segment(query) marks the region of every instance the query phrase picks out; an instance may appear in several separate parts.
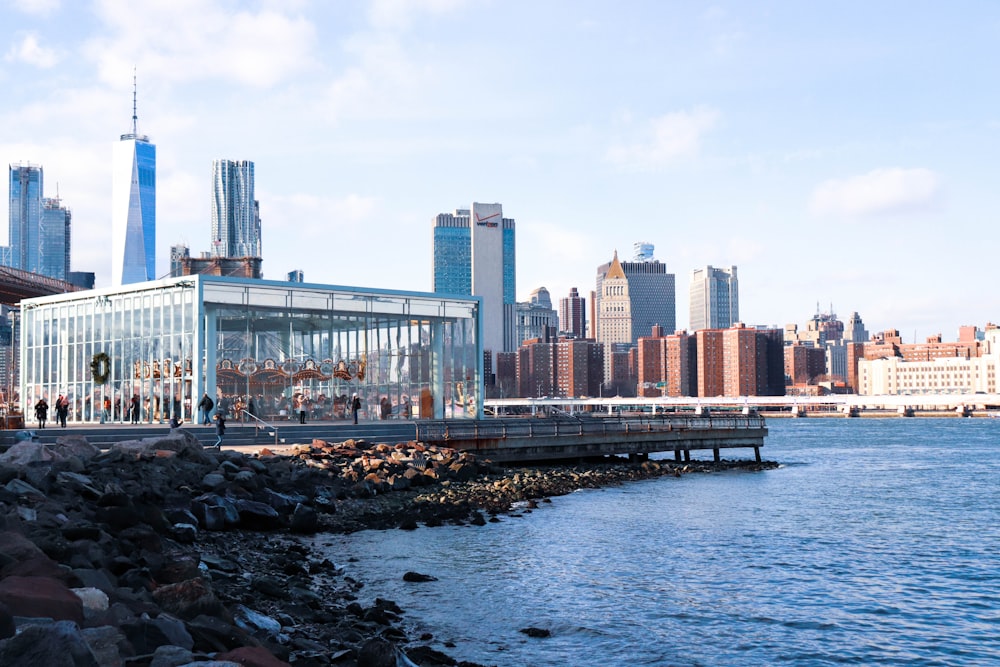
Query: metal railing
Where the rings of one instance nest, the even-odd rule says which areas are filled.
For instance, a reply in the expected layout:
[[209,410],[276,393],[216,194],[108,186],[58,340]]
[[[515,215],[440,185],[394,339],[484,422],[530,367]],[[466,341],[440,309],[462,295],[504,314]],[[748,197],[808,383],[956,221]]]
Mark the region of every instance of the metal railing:
[[255,441],[258,432],[262,426],[267,428],[270,431],[268,435],[273,435],[274,439],[274,445],[278,446],[279,442],[278,427],[263,420],[251,413],[246,409],[242,409],[241,413],[244,417],[248,417],[253,420],[255,429]]
[[726,431],[760,429],[765,427],[764,418],[756,415],[728,415],[701,417],[692,416],[622,417],[578,417],[570,416],[551,418],[495,418],[479,421],[454,420],[450,421],[416,421],[417,441],[433,441],[491,439],[620,434],[652,432],[722,430]]

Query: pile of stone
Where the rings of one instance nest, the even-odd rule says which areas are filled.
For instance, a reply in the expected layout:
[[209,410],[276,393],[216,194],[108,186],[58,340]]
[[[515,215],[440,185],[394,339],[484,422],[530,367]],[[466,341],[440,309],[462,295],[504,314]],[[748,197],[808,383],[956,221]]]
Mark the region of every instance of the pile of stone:
[[178,428],[155,438],[122,442],[103,452],[79,436],[63,435],[54,446],[24,440],[0,455],[0,665],[7,667],[173,667],[202,664],[214,667],[337,666],[462,665],[434,648],[431,634],[414,640],[406,635],[401,611],[391,600],[358,601],[362,584],[305,546],[301,535],[378,528],[413,528],[449,523],[483,524],[522,502],[647,477],[738,467],[758,469],[775,465],[748,462],[604,464],[568,467],[498,469],[469,454],[413,442],[391,446],[354,441],[333,444],[317,440],[278,456],[264,449],[256,456],[202,447],[192,434]]
[[[394,665],[407,660],[397,646],[423,659],[416,664],[458,664],[429,647],[412,644],[399,625],[401,611],[392,601],[378,600],[367,608],[357,601],[360,584],[302,546],[294,534],[337,529],[335,518],[392,490],[472,477],[480,470],[472,457],[420,445],[367,447],[359,442],[298,447],[292,456],[249,455],[203,448],[191,434],[177,429],[161,437],[120,443],[102,452],[78,437],[63,436],[55,446],[22,441],[0,456],[0,665],[172,667],[191,664],[230,666]],[[364,511],[345,524],[350,528],[363,526]],[[401,507],[386,514],[381,521],[398,521]]]

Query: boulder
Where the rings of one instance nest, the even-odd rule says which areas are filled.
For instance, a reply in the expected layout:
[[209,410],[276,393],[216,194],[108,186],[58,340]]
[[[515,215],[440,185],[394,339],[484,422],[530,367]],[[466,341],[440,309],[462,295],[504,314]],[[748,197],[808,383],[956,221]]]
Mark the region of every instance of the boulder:
[[83,604],[80,598],[62,582],[50,577],[32,577],[10,576],[0,581],[0,602],[4,603],[14,616],[37,617],[51,618],[60,621],[72,621],[82,625],[84,619]]
[[153,600],[165,610],[183,619],[191,619],[201,614],[220,615],[225,613],[224,608],[210,587],[204,579],[200,577],[182,582],[161,586],[153,591]]
[[269,651],[262,647],[258,646],[256,647],[242,647],[229,651],[217,654],[214,658],[218,661],[227,661],[235,663],[244,667],[290,667],[289,663],[282,661],[277,658]]
[[290,518],[290,528],[292,532],[303,534],[314,534],[319,528],[319,518],[316,510],[300,503],[295,507]]
[[0,464],[22,467],[35,463],[49,463],[61,459],[50,448],[39,442],[23,441],[15,444],[0,456]]
[[90,649],[78,627],[73,622],[65,621],[41,625],[28,625],[13,637],[0,641],[0,665],[7,667],[37,667],[43,665],[47,667],[102,667]]

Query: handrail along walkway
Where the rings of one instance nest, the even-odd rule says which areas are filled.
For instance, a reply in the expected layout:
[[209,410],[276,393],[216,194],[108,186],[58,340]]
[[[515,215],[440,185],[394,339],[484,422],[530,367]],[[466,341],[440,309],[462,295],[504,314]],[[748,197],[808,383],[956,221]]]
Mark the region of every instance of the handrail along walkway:
[[260,430],[260,425],[262,425],[273,432],[274,440],[274,445],[277,447],[279,443],[278,427],[261,419],[244,408],[241,410],[241,414],[245,417],[249,417],[254,421],[255,431],[255,440],[257,432]]

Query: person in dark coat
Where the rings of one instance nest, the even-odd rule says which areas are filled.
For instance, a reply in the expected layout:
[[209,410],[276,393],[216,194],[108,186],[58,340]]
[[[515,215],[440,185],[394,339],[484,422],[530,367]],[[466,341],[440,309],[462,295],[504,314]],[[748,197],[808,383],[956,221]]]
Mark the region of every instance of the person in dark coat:
[[205,426],[211,424],[211,412],[214,406],[214,402],[206,392],[197,405],[198,409],[202,411],[202,422]]
[[353,417],[353,423],[356,424],[358,423],[358,413],[361,407],[361,400],[355,392],[351,401],[351,409]]
[[226,426],[225,419],[221,413],[217,413],[215,416],[217,440],[215,444],[216,447],[221,447]]
[[140,420],[140,415],[141,405],[140,400],[138,394],[134,394],[130,401],[131,423],[134,424],[138,424]]
[[35,412],[40,428],[44,428],[47,418],[49,407],[43,396],[35,405]]
[[66,428],[69,409],[68,399],[61,395],[59,395],[56,402],[56,418],[62,428]]

